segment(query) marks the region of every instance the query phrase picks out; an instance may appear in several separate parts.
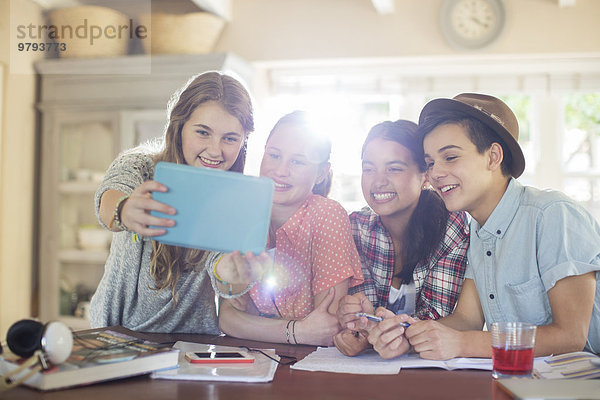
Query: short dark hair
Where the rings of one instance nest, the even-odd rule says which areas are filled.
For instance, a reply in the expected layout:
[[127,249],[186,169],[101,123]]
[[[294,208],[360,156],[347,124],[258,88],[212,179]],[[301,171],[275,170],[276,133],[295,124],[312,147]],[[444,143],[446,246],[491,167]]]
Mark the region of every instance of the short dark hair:
[[503,160],[501,164],[501,170],[503,175],[507,177],[511,176],[511,167],[513,162],[511,153],[504,141],[490,128],[479,120],[461,112],[452,111],[446,112],[438,112],[428,115],[424,121],[419,126],[420,135],[423,139],[433,130],[439,126],[451,124],[456,124],[461,126],[466,129],[469,138],[476,148],[479,154],[482,154],[491,147],[492,143],[498,143],[502,147],[503,153]]

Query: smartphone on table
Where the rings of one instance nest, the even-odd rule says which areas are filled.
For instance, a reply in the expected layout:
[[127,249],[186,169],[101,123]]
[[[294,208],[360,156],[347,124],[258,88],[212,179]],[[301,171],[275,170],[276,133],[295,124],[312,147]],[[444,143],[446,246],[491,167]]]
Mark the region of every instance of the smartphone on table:
[[203,352],[186,352],[185,357],[190,363],[197,364],[238,363],[254,363],[254,357],[246,352],[242,351],[205,351]]

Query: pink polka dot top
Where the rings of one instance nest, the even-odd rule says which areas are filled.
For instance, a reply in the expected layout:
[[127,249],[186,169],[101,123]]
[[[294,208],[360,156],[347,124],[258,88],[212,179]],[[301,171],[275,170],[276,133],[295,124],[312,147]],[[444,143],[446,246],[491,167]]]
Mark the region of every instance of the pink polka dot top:
[[[360,259],[352,237],[348,216],[344,208],[336,201],[317,195],[311,195],[295,214],[276,232],[276,245],[274,273],[277,283],[274,287],[260,281],[250,292],[252,300],[263,315],[271,315],[279,317],[277,308],[283,318],[303,318],[314,309],[314,296],[349,278],[349,288],[363,282]],[[277,305],[276,309],[273,302]]]

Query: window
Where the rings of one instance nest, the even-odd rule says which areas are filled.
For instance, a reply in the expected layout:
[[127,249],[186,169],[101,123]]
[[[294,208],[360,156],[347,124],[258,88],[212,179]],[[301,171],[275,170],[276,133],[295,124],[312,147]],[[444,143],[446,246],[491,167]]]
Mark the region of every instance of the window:
[[334,175],[331,197],[339,201],[349,212],[365,205],[360,186],[360,151],[364,138],[372,126],[384,120],[408,119],[416,122],[421,109],[428,100],[440,97],[452,97],[459,93],[470,92],[487,93],[501,98],[513,109],[519,121],[520,131],[519,142],[526,157],[526,169],[519,181],[527,185],[560,190],[581,203],[600,220],[600,83],[600,57],[551,56],[543,59],[539,56],[512,57],[508,56],[466,57],[443,59],[412,59],[377,61],[346,65],[340,62],[310,66],[303,64],[295,68],[289,64],[265,66],[270,92],[262,110],[256,111],[270,117],[256,124],[260,132],[254,139],[262,145],[249,151],[258,166],[267,134],[279,117],[296,109],[302,109],[318,114],[332,141],[333,146],[331,159]]
[[[340,94],[323,92],[318,94],[288,95],[276,96],[271,99],[268,113],[271,117],[267,127],[256,131],[261,138],[255,140],[264,144],[269,131],[278,119],[285,114],[297,109],[304,110],[311,114],[317,127],[328,136],[332,143],[332,152],[330,160],[333,174],[333,181],[330,197],[338,201],[349,211],[357,210],[366,205],[362,192],[360,181],[361,173],[361,149],[365,138],[371,128],[378,123],[386,120],[409,119],[415,121],[419,115],[407,115],[410,111],[403,106],[407,101],[400,96],[394,95],[362,94]],[[248,165],[248,170],[252,169],[257,173],[260,160],[254,159],[254,167]],[[251,152],[259,151],[254,147]]]
[[563,96],[564,132],[562,143],[562,168],[564,172],[564,189],[565,193],[585,206],[600,221],[600,93],[574,93]]

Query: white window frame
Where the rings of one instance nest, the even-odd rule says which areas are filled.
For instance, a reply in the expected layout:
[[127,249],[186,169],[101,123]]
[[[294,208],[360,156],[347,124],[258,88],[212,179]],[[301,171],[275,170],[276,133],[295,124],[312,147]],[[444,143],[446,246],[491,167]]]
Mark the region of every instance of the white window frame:
[[[257,105],[267,104],[267,98],[276,103],[278,96],[316,94],[324,92],[336,92],[369,96],[380,95],[391,96],[405,96],[409,99],[423,97],[450,97],[463,92],[480,92],[500,96],[511,94],[522,94],[531,96],[530,133],[535,149],[535,156],[529,160],[527,169],[521,180],[536,187],[564,190],[564,177],[574,176],[563,171],[562,144],[564,137],[564,115],[562,100],[564,95],[575,92],[600,92],[600,53],[581,54],[484,55],[401,58],[359,60],[333,60],[256,63],[259,79],[258,86],[263,89]],[[409,101],[402,113],[407,115],[390,115],[394,117],[416,120],[422,104]],[[264,126],[259,129],[267,133],[272,126]],[[586,178],[600,178],[599,174]],[[269,113],[268,106],[263,111]]]

